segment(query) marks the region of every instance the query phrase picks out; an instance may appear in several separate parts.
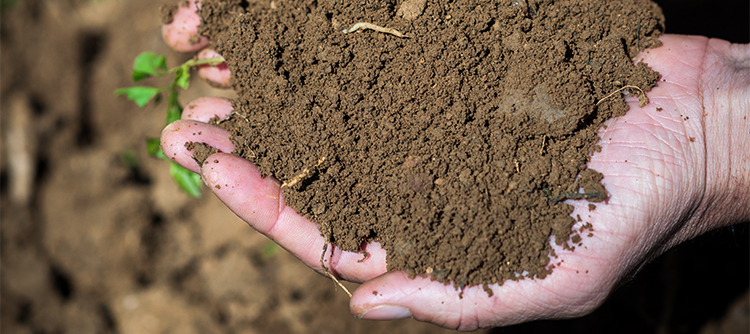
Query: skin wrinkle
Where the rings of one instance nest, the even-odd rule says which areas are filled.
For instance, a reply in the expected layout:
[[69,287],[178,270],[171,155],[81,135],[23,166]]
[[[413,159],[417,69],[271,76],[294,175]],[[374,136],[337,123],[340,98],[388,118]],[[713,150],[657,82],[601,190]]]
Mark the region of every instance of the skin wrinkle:
[[[733,160],[733,155],[729,154],[727,158],[727,175],[733,175],[732,170],[734,165]],[[728,121],[729,126],[730,124],[730,129],[732,128],[734,123],[733,116],[733,112],[728,112],[727,115]],[[735,147],[733,140],[734,139],[732,135],[727,135],[728,143],[729,148]],[[731,182],[731,178],[727,178],[725,188],[732,189],[730,182]],[[722,59],[727,60],[723,56]],[[728,197],[726,195],[722,197]]]
[[[703,143],[703,155],[704,157],[702,175],[703,183],[699,190],[698,195],[699,198],[697,206],[690,209],[687,213],[693,214],[693,220],[697,217],[705,217],[708,210],[715,205],[717,199],[713,196],[709,195],[709,179],[712,154],[708,149],[711,140],[709,136],[705,136]],[[705,39],[702,48],[703,52],[703,56],[700,64],[697,68],[698,76],[695,81],[697,84],[701,109],[705,114],[707,93],[711,91],[707,86],[705,75],[711,70],[707,67],[707,60],[710,55],[710,39]],[[667,243],[663,248],[669,247],[679,242],[684,238],[689,239],[690,237],[685,238],[684,236],[680,237],[680,234],[688,234],[684,232],[675,235],[671,242]],[[715,118],[719,115],[710,115],[706,114],[702,119],[701,125],[703,133],[707,133],[707,118]],[[707,201],[705,207],[701,209],[701,203]],[[694,227],[687,227],[693,230],[698,230]],[[731,144],[731,134],[728,139]],[[718,108],[714,110],[722,110]]]
[[[502,306],[503,301],[499,295],[494,295],[491,301],[491,305],[487,310],[492,316],[488,319],[500,319],[504,310]],[[501,324],[499,320],[494,320],[496,321],[491,321],[484,325],[493,326],[500,326]]]
[[[591,298],[591,291],[583,293],[589,298],[576,298],[564,297],[558,294],[555,294],[560,301],[569,301],[574,300],[577,302],[573,305],[568,305],[562,306],[564,302],[559,304],[559,308],[555,310],[550,310],[546,312],[548,317],[558,319],[563,319],[581,316],[590,313],[603,303],[607,294],[596,293],[596,297]],[[544,309],[545,305],[540,303],[536,305],[541,309]],[[603,286],[596,290],[605,290]],[[544,288],[549,291],[550,289]]]
[[464,320],[462,319],[465,319],[465,307],[462,302],[460,307],[459,310],[458,315],[453,322],[457,322],[457,324],[456,328],[460,330],[460,329],[465,328],[472,328],[471,324],[466,324]]
[[[578,300],[582,298],[573,297],[561,294],[561,293],[554,291],[556,289],[551,288],[545,284],[542,284],[541,288],[548,294],[552,296],[558,301]],[[544,309],[546,304],[550,302],[547,300],[542,301],[541,299],[537,301],[530,301],[530,304],[534,305],[538,309]],[[583,295],[587,295],[587,292],[584,292]]]
[[[483,307],[478,307],[474,309],[481,309],[488,310],[492,311],[499,300],[499,296],[495,294],[495,289],[492,288],[496,286],[494,283],[493,285],[490,285],[490,288],[493,292],[493,296],[488,298],[474,298],[479,292],[472,293],[472,299],[477,300],[482,303],[483,303]],[[482,289],[481,293],[485,294],[479,297],[485,297],[487,293]],[[478,323],[480,323],[480,319],[478,318],[474,320]],[[474,312],[478,317],[479,312]]]
[[[401,296],[395,304],[403,304],[401,303],[404,299],[408,301],[411,297],[418,298],[416,295],[422,290],[420,289],[426,289],[427,284],[423,284],[415,289],[409,287],[402,287],[396,286],[397,294],[391,293],[392,295]],[[398,273],[405,276],[407,275],[404,273]],[[393,288],[391,287],[385,287],[388,288]],[[407,304],[409,303],[402,303]]]
[[[703,57],[701,63],[698,67],[697,70],[699,74],[697,80],[698,90],[700,96],[700,105],[703,112],[706,110],[705,98],[704,94],[700,94],[706,92],[702,87],[704,84],[704,76],[707,72],[705,66],[709,52],[708,51],[710,39],[705,39],[703,47]],[[703,185],[700,187],[698,205],[695,207],[691,208],[690,213],[696,213],[708,190],[708,171],[709,165],[707,160],[703,160]],[[708,159],[709,156],[708,151],[708,138],[706,138],[703,143],[703,152],[704,159]],[[703,133],[706,133],[706,123],[705,120],[701,122]],[[706,115],[700,119],[703,119],[710,116]]]
[[[551,302],[551,299],[547,298],[531,298],[526,300],[522,309],[524,310],[523,314],[524,314],[523,318],[532,319],[529,313],[544,314],[550,315],[555,314],[560,314],[560,308],[552,309],[548,309],[547,304]],[[557,301],[568,301],[581,298],[575,298],[563,297],[559,294],[551,291],[547,288],[546,284],[542,284],[541,288],[549,293],[546,295],[550,295],[557,299]],[[534,294],[525,293],[528,295],[534,296]],[[547,310],[543,312],[538,311],[543,310],[547,309]],[[524,288],[528,290],[528,287]]]
[[[658,233],[662,236],[657,235],[656,231],[649,229],[649,239],[651,240],[649,243],[654,245],[654,247],[647,251],[645,255],[650,261],[670,248],[674,238],[672,237],[678,233],[676,232],[682,230],[692,216],[693,212],[700,204],[700,200],[693,199],[689,201],[690,210],[685,210],[681,215],[673,209],[675,206],[667,206],[670,210],[667,212],[661,213],[657,213],[656,217],[661,217],[660,221],[674,221],[674,224],[671,225],[666,233]],[[644,262],[639,269],[643,267],[648,262]],[[671,217],[673,219],[667,219]]]
[[[474,308],[473,315],[473,321],[472,321],[475,325],[476,328],[480,323],[481,325],[480,315],[479,317],[479,312],[475,311],[478,309],[476,308]],[[475,300],[477,300],[476,298]]]
[[[646,249],[643,255],[649,260],[636,265],[631,275],[635,275],[641,268],[647,264],[653,259],[665,251],[664,247],[660,247],[660,245],[666,245],[666,241],[668,241],[674,230],[680,230],[683,226],[684,222],[680,223],[681,219],[677,219],[675,224],[669,227],[671,233],[662,233],[656,230],[651,226],[642,226],[645,228],[644,232],[639,234],[640,245],[634,248],[642,249]],[[679,216],[672,210],[665,212],[656,212],[650,216],[649,221],[675,221],[674,216]],[[633,260],[636,256],[627,256],[628,261],[625,261],[628,265],[623,268],[633,268]],[[648,245],[650,244],[655,246],[650,249],[641,245]],[[671,208],[674,206],[668,205],[664,207]],[[673,217],[673,219],[668,218]]]
[[[470,305],[466,305],[467,301],[476,300],[476,298],[472,298],[468,293],[464,298],[459,301],[460,305],[457,312],[444,312],[448,315],[445,320],[446,323],[455,323],[455,325],[449,327],[454,328],[461,330],[465,330],[471,328],[475,328],[479,323],[476,319],[478,319],[478,313],[474,307]],[[474,313],[475,320],[471,322],[467,322],[463,319],[469,319],[469,317],[465,315]],[[471,290],[478,291],[479,287],[475,287]],[[468,306],[470,311],[467,314],[466,308]],[[451,319],[451,313],[454,316]]]
[[[747,191],[748,187],[745,187],[748,183],[747,177],[750,173],[750,165],[742,162],[750,159],[750,143],[747,140],[739,142],[736,151],[743,155],[735,160],[739,163],[739,167],[736,173],[731,173],[729,182],[733,183],[733,189],[738,189],[736,193],[726,195],[732,197],[730,203],[734,203],[731,207],[735,208],[734,212],[744,212],[747,214],[750,210],[750,203],[739,201],[737,199],[742,197],[741,193],[743,188]],[[733,90],[742,92],[734,96],[748,96],[750,84],[750,51],[746,49],[741,49],[735,45],[730,45],[731,57],[731,62],[734,69],[734,77],[737,78],[735,82],[736,86]],[[747,125],[750,120],[746,119],[748,115],[743,115],[743,118],[738,118],[737,122],[732,124],[733,129],[731,131],[738,134],[747,131]],[[736,110],[748,110],[749,99],[740,99],[731,104],[736,105]],[[745,124],[745,129],[742,128],[742,124]]]
[[[275,216],[276,216],[273,222],[263,234],[270,236],[273,235],[276,228],[279,224],[279,221],[282,216],[284,209],[285,211],[288,207],[284,206],[283,209],[281,207],[277,207],[276,213]],[[279,196],[281,196],[281,190],[279,187]],[[277,240],[272,240],[275,241],[279,241]]]
[[[453,323],[452,318],[449,314],[447,314],[452,312],[441,311],[443,312],[437,312],[430,322],[432,322],[441,327],[452,328],[460,330],[461,326],[460,315],[459,316],[458,324],[454,326],[449,324]],[[419,321],[425,321],[420,318]]]
[[[656,193],[655,199],[661,203],[662,196],[660,196],[660,192],[655,180],[656,178],[654,173],[646,167],[641,164],[637,164],[631,168],[635,171],[641,171],[638,174],[633,176],[638,180],[637,184],[641,185],[635,195],[640,196],[645,193]],[[647,182],[642,182],[641,180],[645,180]]]
[[[640,121],[631,123],[634,126],[641,126],[640,130],[651,135],[659,144],[664,144],[673,151],[676,151],[674,146],[670,145],[670,139],[674,139],[675,141],[680,142],[686,132],[675,129],[667,125],[674,125],[674,120],[667,123],[661,122],[661,120],[648,116],[649,120]],[[664,128],[659,128],[661,131],[657,133],[654,129],[653,124],[655,122],[661,124]],[[658,151],[657,148],[649,146],[648,149],[652,151]],[[645,144],[647,140],[640,141]],[[661,149],[662,145],[658,148]]]

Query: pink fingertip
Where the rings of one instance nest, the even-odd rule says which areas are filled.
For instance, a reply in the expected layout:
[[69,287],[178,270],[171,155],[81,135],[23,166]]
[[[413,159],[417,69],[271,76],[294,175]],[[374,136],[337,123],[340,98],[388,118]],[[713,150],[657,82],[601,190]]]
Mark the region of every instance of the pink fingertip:
[[[221,88],[231,88],[231,73],[226,63],[224,62],[218,65],[213,66],[206,64],[198,66],[198,75],[214,87]],[[221,57],[216,51],[209,49],[203,49],[198,55],[198,59],[212,59],[210,58]]]
[[186,53],[191,52],[195,52],[204,48],[209,44],[209,40],[199,34],[197,29],[201,22],[201,18],[197,13],[198,7],[194,0],[189,0],[186,7],[181,1],[178,10],[173,14],[171,23],[162,26],[162,35],[165,42],[172,48],[177,51]]
[[173,161],[194,172],[199,172],[200,168],[193,158],[192,152],[185,147],[185,144],[190,142],[205,143],[216,148],[221,152],[230,152],[235,148],[229,137],[229,133],[225,130],[218,127],[197,121],[185,120],[178,120],[166,126],[161,135],[161,147],[165,155]]
[[227,99],[218,97],[201,97],[192,101],[185,106],[182,117],[183,120],[194,120],[207,123],[212,119],[216,117],[223,119],[230,114],[233,110],[231,102]]

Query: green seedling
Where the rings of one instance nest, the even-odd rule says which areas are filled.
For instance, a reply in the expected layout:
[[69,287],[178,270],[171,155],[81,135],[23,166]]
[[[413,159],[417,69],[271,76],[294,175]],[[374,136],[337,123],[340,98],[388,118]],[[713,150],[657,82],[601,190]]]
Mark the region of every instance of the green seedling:
[[268,241],[263,247],[261,252],[264,259],[269,259],[275,256],[281,249],[279,245],[272,241]]
[[[137,82],[150,77],[161,77],[173,74],[173,78],[169,85],[161,87],[141,86],[134,86],[115,90],[115,95],[123,95],[143,109],[152,99],[156,103],[160,103],[163,93],[167,94],[166,108],[166,125],[181,118],[183,110],[178,98],[180,89],[186,90],[189,86],[190,70],[194,67],[205,64],[215,66],[224,62],[222,56],[208,59],[191,59],[179,66],[168,69],[165,56],[156,54],[152,52],[143,52],[135,58],[132,74],[133,81]],[[154,157],[170,161],[170,174],[180,188],[191,196],[200,197],[201,180],[199,175],[188,170],[167,158],[161,150],[159,139],[155,138],[147,138],[147,149],[149,154]]]

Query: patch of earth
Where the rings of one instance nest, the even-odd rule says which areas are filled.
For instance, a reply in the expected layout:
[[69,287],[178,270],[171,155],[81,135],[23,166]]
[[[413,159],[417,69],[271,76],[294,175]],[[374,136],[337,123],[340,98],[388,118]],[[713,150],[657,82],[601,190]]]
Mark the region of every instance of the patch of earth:
[[[646,102],[644,92],[655,86],[660,74],[631,61],[644,48],[660,46],[658,39],[665,26],[660,8],[652,1],[514,0],[445,2],[416,0],[402,2],[232,1],[205,0],[201,32],[212,40],[212,46],[227,59],[238,98],[233,103],[236,113],[218,125],[231,131],[237,154],[258,165],[262,173],[281,180],[287,205],[316,222],[326,239],[345,251],[361,251],[363,243],[378,240],[387,252],[387,270],[405,270],[410,276],[423,275],[461,287],[527,278],[543,278],[552,271],[550,238],[570,249],[581,238],[573,230],[572,206],[564,203],[565,199],[605,200],[607,195],[599,173],[586,167],[589,157],[597,151],[597,130],[606,119],[624,114],[628,110],[619,93],[622,89]],[[371,23],[370,29],[354,30],[360,22]]]

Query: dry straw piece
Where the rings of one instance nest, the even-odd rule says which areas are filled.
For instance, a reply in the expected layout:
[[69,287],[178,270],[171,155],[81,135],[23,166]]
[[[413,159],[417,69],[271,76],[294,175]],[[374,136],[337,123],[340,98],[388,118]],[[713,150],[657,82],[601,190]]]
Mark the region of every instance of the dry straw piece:
[[366,30],[368,29],[376,31],[393,35],[400,38],[408,38],[402,33],[396,30],[391,28],[387,28],[364,22],[360,22],[355,24],[349,29],[342,30],[342,33],[346,34],[360,30]]

